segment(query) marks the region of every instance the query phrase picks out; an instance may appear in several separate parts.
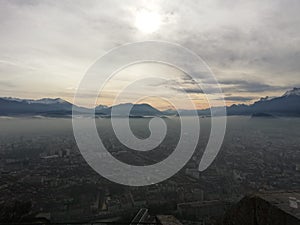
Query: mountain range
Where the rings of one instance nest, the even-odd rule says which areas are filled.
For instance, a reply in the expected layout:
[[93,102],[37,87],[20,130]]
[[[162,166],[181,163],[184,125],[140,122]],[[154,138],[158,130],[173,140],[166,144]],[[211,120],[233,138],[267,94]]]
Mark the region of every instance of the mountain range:
[[[112,113],[117,116],[121,116],[126,114],[130,109],[130,116],[137,117],[142,116],[164,116],[177,115],[177,111],[171,110],[161,111],[148,104],[136,104],[128,103],[115,105],[111,107],[100,105],[94,109],[90,109],[77,106],[60,98],[50,99],[52,98],[45,98],[37,100],[13,98],[9,97],[2,97],[0,100],[0,116],[33,116],[37,115],[46,116],[71,116],[73,107],[82,113],[91,112],[91,110],[95,110],[96,115],[103,116],[110,116]],[[288,116],[300,116],[300,88],[295,88],[288,91],[282,96],[273,98],[266,97],[261,99],[250,105],[242,104],[237,105],[235,104],[227,107],[227,115],[251,115],[258,114],[262,115],[266,114]],[[198,115],[210,115],[210,109],[205,109],[203,110],[198,110]],[[182,115],[187,115],[191,114],[191,110],[180,110]]]
[[300,115],[300,88],[295,88],[293,89],[288,91],[283,95],[279,97],[271,98],[268,97],[262,98],[258,101],[250,105],[233,105],[227,108],[227,113],[230,115],[242,115],[262,113],[268,113],[274,115]]

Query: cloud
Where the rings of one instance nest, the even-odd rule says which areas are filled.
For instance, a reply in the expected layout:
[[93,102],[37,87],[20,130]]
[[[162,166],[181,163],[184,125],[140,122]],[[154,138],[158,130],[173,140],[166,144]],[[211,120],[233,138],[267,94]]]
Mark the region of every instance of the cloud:
[[[256,78],[259,74],[263,74],[262,81],[265,82],[271,80],[276,83],[275,85],[283,84],[288,85],[292,84],[294,80],[299,80],[298,72],[300,68],[299,62],[300,58],[299,52],[300,32],[300,19],[297,15],[300,8],[300,2],[292,0],[288,7],[283,1],[225,1],[211,1],[211,3],[202,0],[200,4],[195,3],[186,5],[180,9],[187,11],[178,13],[178,21],[180,21],[180,27],[184,27],[183,31],[178,31],[177,35],[169,35],[176,40],[185,40],[181,42],[187,47],[198,53],[214,70],[222,72],[216,75],[223,78],[223,71],[227,72],[224,76],[237,73],[244,78],[248,75],[252,76]],[[174,6],[178,7],[178,2],[173,2]],[[242,75],[241,71],[248,72]],[[189,18],[195,18],[190,21]]]
[[[0,96],[10,89],[10,93],[36,93],[45,90],[45,95],[54,89],[56,93],[63,93],[66,88],[78,84],[88,67],[99,57],[114,47],[130,42],[150,40],[162,40],[178,43],[191,50],[203,58],[212,69],[226,94],[230,93],[236,97],[238,92],[261,95],[265,92],[271,92],[284,91],[299,84],[300,58],[300,0],[290,0],[288,4],[284,1],[260,0],[249,1],[245,0],[217,0],[187,1],[183,4],[180,0],[166,1],[140,1],[126,0],[122,1],[108,0],[79,0],[69,1],[51,0],[39,1],[33,0],[27,1],[13,0],[11,1],[0,1],[0,61],[11,63],[8,65],[0,64],[0,79],[7,83],[0,83],[7,90],[0,89]],[[156,32],[149,34],[142,33],[134,26],[136,12],[144,8],[157,11],[162,17],[162,25]],[[183,89],[190,93],[201,94],[194,82],[184,77],[179,81]],[[208,83],[211,81],[203,79],[208,76],[204,74],[202,82]],[[172,88],[172,84],[164,84],[167,88]]]
[[0,86],[3,88],[14,88],[17,86],[15,84],[10,81],[0,81]]
[[268,84],[262,82],[254,81],[241,80],[235,79],[230,79],[225,80],[222,80],[218,82],[223,86],[222,89],[226,92],[242,92],[255,93],[259,93],[271,91],[283,91],[287,89],[291,88],[291,86],[280,86]]
[[230,97],[225,97],[223,98],[227,101],[242,102],[246,102],[254,100],[256,98],[250,97],[234,96],[228,96]]
[[187,93],[194,94],[203,94],[203,91],[201,89],[197,88],[174,88],[175,90]]

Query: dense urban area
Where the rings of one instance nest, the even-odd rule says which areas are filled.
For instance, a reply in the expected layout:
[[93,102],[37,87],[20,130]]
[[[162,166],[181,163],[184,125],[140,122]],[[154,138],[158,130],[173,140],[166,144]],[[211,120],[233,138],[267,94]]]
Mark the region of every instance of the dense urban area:
[[[214,224],[218,222],[226,210],[247,194],[255,192],[289,190],[298,190],[300,185],[300,162],[299,139],[297,135],[299,127],[299,119],[293,118],[272,119],[243,117],[230,117],[228,121],[227,133],[219,155],[210,167],[203,172],[198,172],[198,166],[209,135],[209,124],[208,119],[203,118],[204,128],[200,135],[200,140],[194,155],[188,163],[176,175],[160,183],[142,187],[132,187],[116,184],[104,178],[90,168],[78,149],[70,127],[71,119],[29,119],[28,125],[36,123],[35,127],[28,127],[25,119],[19,119],[13,122],[8,119],[2,119],[4,129],[0,137],[0,204],[9,207],[16,207],[25,204],[35,216],[49,219],[53,222],[74,221],[130,221],[141,208],[147,208],[153,214],[168,214],[173,215],[185,224]],[[175,128],[158,148],[150,152],[133,152],[121,145],[112,134],[110,128],[106,125],[99,128],[99,134],[103,136],[104,143],[114,157],[127,163],[143,165],[150,164],[160,160],[170,154],[178,141],[175,137],[178,132]],[[39,130],[39,123],[58,123],[57,127],[50,126],[49,130]],[[104,124],[110,119],[99,119],[99,123]],[[9,128],[11,123],[17,123],[16,128]],[[145,131],[141,136],[147,136],[148,129]],[[169,122],[169,126],[173,126],[171,118]],[[135,120],[147,120],[145,119],[131,119]]]

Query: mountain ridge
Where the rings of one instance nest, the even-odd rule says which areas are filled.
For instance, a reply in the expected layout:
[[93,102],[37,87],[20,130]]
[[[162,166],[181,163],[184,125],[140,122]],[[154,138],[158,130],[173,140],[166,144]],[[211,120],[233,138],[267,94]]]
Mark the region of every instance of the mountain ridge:
[[[25,99],[9,97],[0,97],[0,115],[5,116],[32,115],[58,116],[71,115],[73,107],[83,114],[87,112],[95,112],[96,115],[110,116],[112,113],[116,116],[128,115],[131,116],[167,116],[178,115],[177,111],[173,110],[169,110],[161,111],[146,103],[135,104],[131,103],[123,103],[111,106],[101,105],[96,106],[94,109],[90,109],[74,105],[66,100],[59,98],[43,98],[35,100],[31,99]],[[268,96],[260,98],[261,99],[249,105],[243,104],[235,104],[226,107],[227,115],[251,115],[257,113],[268,113],[276,115],[285,115],[300,116],[300,88],[294,88],[285,92],[282,96],[270,98]],[[199,115],[210,115],[210,109],[204,109],[202,110],[197,110]],[[179,110],[181,115],[190,115],[192,110],[186,110]]]

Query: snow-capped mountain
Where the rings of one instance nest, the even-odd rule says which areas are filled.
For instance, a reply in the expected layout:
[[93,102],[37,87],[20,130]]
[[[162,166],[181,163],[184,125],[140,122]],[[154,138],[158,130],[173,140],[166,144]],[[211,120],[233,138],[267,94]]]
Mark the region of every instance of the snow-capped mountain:
[[[62,99],[58,98],[53,99],[49,98],[45,98],[36,100],[28,99],[23,99],[7,97],[2,97],[4,98],[0,98],[0,115],[10,116],[15,115],[33,115],[56,116],[71,115],[74,105]],[[121,104],[110,107],[104,105],[100,105],[95,108],[96,113],[101,115],[110,116],[113,108],[116,114],[120,116],[124,115],[130,108],[130,116],[147,116],[162,115],[162,112],[147,104],[135,104],[127,103],[125,104]],[[77,111],[76,112],[81,114],[90,113],[91,109],[75,106]]]
[[267,101],[272,99],[268,96],[264,97],[262,97],[261,96],[260,101]]
[[[0,115],[8,116],[29,115],[49,115],[54,116],[71,115],[74,105],[60,98],[50,99],[52,98],[45,98],[37,100],[13,98],[9,97],[0,98]],[[267,113],[277,115],[293,115],[300,116],[300,88],[295,88],[288,91],[280,97],[272,97],[274,98],[265,97],[254,103],[249,105],[242,104],[238,105],[234,105],[227,107],[227,111],[228,115],[251,115],[257,113]],[[148,104],[139,104],[125,103],[109,107],[101,105],[95,108],[96,114],[102,114],[100,115],[110,116],[113,108],[113,114],[122,116],[130,109],[130,116],[153,116],[172,115],[171,111],[162,112]],[[75,106],[79,113],[82,114],[89,112],[91,109]],[[199,115],[210,115],[210,109],[206,109],[204,110],[198,110]],[[189,110],[182,110],[183,114],[189,115]],[[174,116],[178,113],[174,112]]]
[[53,99],[49,98],[45,98],[37,100],[27,99],[23,99],[7,97],[2,97],[4,98],[0,98],[0,115],[47,115],[52,114],[56,115],[67,114],[71,114],[72,109],[73,105],[70,103],[62,99],[58,98]]
[[227,108],[227,111],[229,115],[243,115],[243,114],[247,115],[257,113],[268,113],[278,115],[300,115],[300,88],[295,88],[293,89],[286,92],[286,93],[279,97],[270,98],[266,97],[267,98],[262,98],[258,101],[253,104],[250,105],[236,106],[235,107],[231,106]]
[[50,98],[42,98],[44,99],[32,100],[31,100],[26,101],[30,104],[62,104],[69,103],[64,100],[59,98],[52,99]]
[[283,96],[300,96],[300,88],[293,88],[293,89],[286,92]]
[[21,102],[26,100],[24,99],[17,98],[7,97],[1,97],[0,99],[6,100],[8,101],[12,101]]
[[68,102],[60,98],[54,98],[56,99],[48,98],[44,98],[36,100],[30,99],[24,99],[8,97],[3,97],[0,99],[8,100],[8,101],[25,102],[29,104],[59,104],[68,103]]

